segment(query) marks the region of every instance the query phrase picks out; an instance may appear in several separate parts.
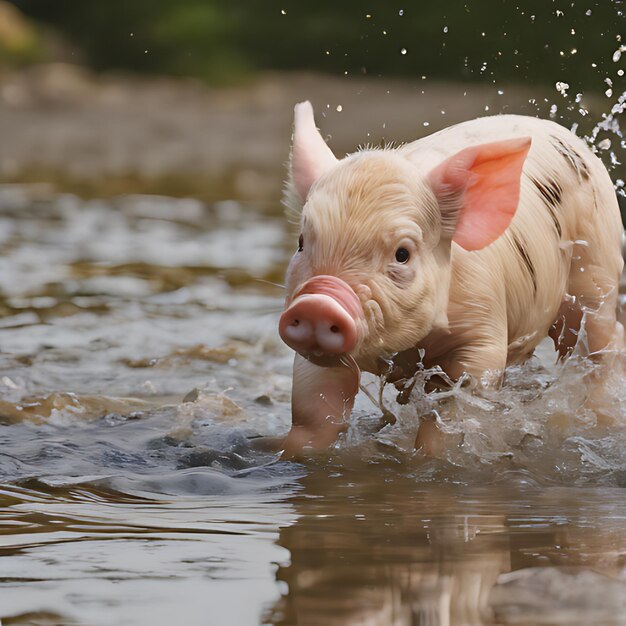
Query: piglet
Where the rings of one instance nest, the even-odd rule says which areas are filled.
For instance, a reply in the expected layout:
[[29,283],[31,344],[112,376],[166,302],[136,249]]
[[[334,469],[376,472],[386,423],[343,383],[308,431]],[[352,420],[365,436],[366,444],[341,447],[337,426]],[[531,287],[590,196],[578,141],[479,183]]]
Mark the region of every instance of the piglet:
[[[602,163],[577,136],[553,122],[523,116],[505,115],[470,120],[398,148],[363,149],[338,161],[317,130],[310,102],[297,104],[285,204],[301,215],[298,245],[287,272],[285,308],[279,323],[280,336],[296,353],[293,371],[292,427],[283,446],[285,458],[327,448],[346,429],[362,371],[388,375],[390,362],[395,363],[393,383],[411,378],[420,361],[424,367],[439,366],[452,380],[467,374],[477,386],[498,387],[506,366],[527,359],[541,340],[550,333],[561,358],[573,350],[583,323],[589,356],[609,363],[623,346],[623,328],[616,318],[618,284],[623,265],[620,244],[623,228],[612,182]],[[417,442],[427,448],[433,426],[423,426]]]

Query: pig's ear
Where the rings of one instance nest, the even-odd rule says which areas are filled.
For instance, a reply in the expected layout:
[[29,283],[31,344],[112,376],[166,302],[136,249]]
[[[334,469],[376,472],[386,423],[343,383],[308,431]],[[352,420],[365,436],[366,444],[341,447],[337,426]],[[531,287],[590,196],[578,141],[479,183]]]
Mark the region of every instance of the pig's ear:
[[313,183],[325,172],[336,164],[337,160],[316,128],[312,106],[310,102],[306,101],[296,105],[294,111],[294,129],[290,165],[290,175],[291,181],[301,201],[304,202]]
[[524,137],[469,147],[448,158],[429,174],[429,182],[438,200],[442,217],[443,233],[466,250],[480,250],[496,240],[508,227],[517,209],[520,193],[520,182],[523,165],[531,145],[531,138]]

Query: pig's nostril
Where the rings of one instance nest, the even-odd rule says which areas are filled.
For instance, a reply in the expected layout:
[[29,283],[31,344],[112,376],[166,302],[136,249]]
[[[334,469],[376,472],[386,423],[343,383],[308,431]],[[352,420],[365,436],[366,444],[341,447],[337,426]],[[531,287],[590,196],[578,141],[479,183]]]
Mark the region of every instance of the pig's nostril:
[[337,333],[341,331],[337,325],[333,325],[330,327],[330,331],[333,333]]
[[291,324],[293,326],[298,326],[300,322],[298,319],[294,319]]

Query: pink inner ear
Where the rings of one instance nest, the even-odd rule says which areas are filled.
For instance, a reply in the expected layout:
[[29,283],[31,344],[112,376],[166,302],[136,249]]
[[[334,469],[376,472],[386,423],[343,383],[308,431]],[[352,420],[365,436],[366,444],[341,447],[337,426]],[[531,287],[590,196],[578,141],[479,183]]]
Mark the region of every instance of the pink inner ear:
[[467,250],[478,250],[484,248],[500,236],[510,224],[518,205],[520,193],[520,182],[523,165],[531,145],[531,138],[525,137],[466,148],[446,160],[430,174],[431,184],[440,203],[443,223],[455,221],[452,240]]

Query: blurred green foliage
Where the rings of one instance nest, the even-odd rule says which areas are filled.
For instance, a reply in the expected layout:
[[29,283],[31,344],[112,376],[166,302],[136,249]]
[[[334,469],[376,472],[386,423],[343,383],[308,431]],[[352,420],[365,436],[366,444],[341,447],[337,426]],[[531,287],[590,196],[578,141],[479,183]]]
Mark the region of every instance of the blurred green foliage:
[[552,83],[558,80],[600,90],[624,24],[622,0],[452,0],[399,2],[395,0],[317,0],[311,3],[300,0],[108,0],[100,2],[80,0],[13,0],[19,8],[34,19],[53,25],[81,49],[87,60],[95,69],[122,69],[196,76],[218,83],[237,81],[248,73],[262,69],[309,69],[341,74],[400,75],[459,80]]
[[0,67],[13,67],[31,63],[40,59],[42,54],[40,40],[35,28],[29,23],[15,7],[7,3],[2,3],[0,7]]

